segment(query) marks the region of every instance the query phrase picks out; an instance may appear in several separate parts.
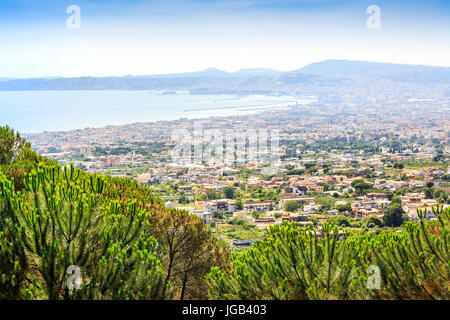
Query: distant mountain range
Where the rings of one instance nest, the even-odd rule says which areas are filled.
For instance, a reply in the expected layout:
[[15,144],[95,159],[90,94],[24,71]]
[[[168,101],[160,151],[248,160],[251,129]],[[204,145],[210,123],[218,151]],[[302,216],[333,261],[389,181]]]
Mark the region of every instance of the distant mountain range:
[[425,84],[436,83],[450,84],[450,67],[439,67],[420,65],[412,65],[388,63],[367,62],[363,61],[335,60],[328,60],[323,62],[313,63],[297,71],[302,73],[316,75],[332,77],[351,77],[355,78],[360,77],[364,78],[375,77],[382,79],[386,79],[398,82],[405,82]]
[[140,76],[101,77],[52,78],[14,79],[0,78],[0,91],[25,90],[172,90],[178,89],[189,90],[193,93],[223,93],[246,94],[254,93],[273,94],[318,93],[339,90],[343,92],[367,91],[369,89],[372,94],[382,92],[409,89],[415,92],[425,91],[450,97],[450,68],[429,66],[342,60],[328,60],[321,62],[313,63],[298,70],[287,72],[282,72],[270,69],[245,69],[235,72],[228,72],[213,68],[197,72]]

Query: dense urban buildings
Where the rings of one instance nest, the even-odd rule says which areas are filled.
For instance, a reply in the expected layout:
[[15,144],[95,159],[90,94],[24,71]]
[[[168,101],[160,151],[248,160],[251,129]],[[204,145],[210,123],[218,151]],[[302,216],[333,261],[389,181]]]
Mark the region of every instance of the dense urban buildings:
[[[32,143],[35,150],[63,164],[71,162],[89,172],[134,178],[146,185],[166,202],[166,206],[180,208],[200,217],[233,246],[234,241],[256,240],[262,236],[265,227],[287,220],[319,224],[331,217],[344,216],[343,225],[355,228],[376,227],[369,218],[381,221],[396,202],[400,205],[404,219],[418,221],[416,208],[427,208],[427,219],[433,218],[432,207],[440,203],[448,207],[450,190],[449,173],[450,104],[447,99],[414,99],[378,97],[368,100],[353,97],[334,95],[317,98],[308,105],[293,105],[287,109],[262,111],[255,114],[190,120],[186,119],[149,123],[138,123],[122,126],[113,126],[64,132],[48,132],[25,135]],[[177,142],[173,140],[173,131],[182,129],[191,136],[200,122],[203,129],[225,132],[272,131],[279,131],[276,169],[266,173],[267,163],[252,160],[248,151],[242,163],[217,162],[212,164],[188,162],[183,165],[178,165],[171,154]],[[248,138],[245,151],[250,150]],[[211,141],[201,140],[206,145]]]

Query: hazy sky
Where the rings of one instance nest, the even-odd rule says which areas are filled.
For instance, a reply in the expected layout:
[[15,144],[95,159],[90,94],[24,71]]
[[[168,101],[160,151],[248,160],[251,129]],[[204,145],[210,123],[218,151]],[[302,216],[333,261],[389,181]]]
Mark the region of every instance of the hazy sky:
[[[257,0],[212,1],[200,0],[164,0],[160,1],[128,0],[67,1],[31,0],[0,0],[0,77],[77,76],[96,76],[169,73],[193,71],[214,67],[228,71],[235,71],[242,68],[272,68],[284,71],[297,69],[309,63],[329,59],[346,59],[445,66],[450,66],[450,0],[408,1],[388,1],[282,0],[275,1]],[[370,15],[365,11],[369,5],[378,5],[381,10],[381,29],[369,29],[365,24]],[[65,12],[70,5],[77,5],[81,10],[81,29],[70,30],[65,23],[71,15]]]

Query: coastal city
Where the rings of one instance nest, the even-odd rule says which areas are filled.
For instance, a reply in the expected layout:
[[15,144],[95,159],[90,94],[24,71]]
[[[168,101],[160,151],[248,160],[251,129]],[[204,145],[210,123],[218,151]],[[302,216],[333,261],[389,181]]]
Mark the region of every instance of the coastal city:
[[[426,209],[426,219],[432,219],[434,215],[432,207],[438,204],[448,207],[450,203],[450,147],[450,106],[447,99],[430,99],[386,98],[381,95],[368,101],[344,95],[320,98],[306,105],[295,105],[283,110],[268,110],[249,115],[219,116],[202,119],[183,118],[173,121],[164,121],[59,132],[47,132],[24,135],[32,144],[36,151],[62,164],[73,163],[78,167],[92,173],[132,178],[149,187],[155,195],[163,199],[166,207],[182,209],[202,218],[211,228],[220,240],[224,240],[233,248],[249,247],[266,234],[267,227],[287,221],[296,221],[301,224],[312,224],[320,234],[322,222],[330,219],[345,229],[375,231],[384,227],[399,227],[405,220],[418,221],[417,208]],[[277,131],[276,170],[266,170],[270,164],[247,157],[239,163],[177,163],[171,154],[176,145],[172,135],[175,130],[185,130],[189,136],[200,122],[203,129],[241,132],[252,131]]]
[[[287,314],[304,314],[310,306],[313,315],[352,315],[357,305],[383,318],[387,313],[385,304],[375,309],[373,303],[411,301],[396,308],[406,317],[430,308],[419,301],[433,300],[433,312],[441,301],[450,301],[450,45],[450,1],[248,0],[115,0],[41,1],[0,1],[0,189],[0,300],[16,315],[27,311],[34,318],[41,306],[52,308],[48,314],[65,314],[54,311],[62,303],[38,303],[47,301],[112,301],[92,308],[104,319],[105,312],[130,314],[140,308],[143,314],[163,314],[166,319],[278,319]],[[70,314],[86,317],[86,302],[79,308],[71,308]],[[19,307],[17,301],[36,301],[33,306]]]

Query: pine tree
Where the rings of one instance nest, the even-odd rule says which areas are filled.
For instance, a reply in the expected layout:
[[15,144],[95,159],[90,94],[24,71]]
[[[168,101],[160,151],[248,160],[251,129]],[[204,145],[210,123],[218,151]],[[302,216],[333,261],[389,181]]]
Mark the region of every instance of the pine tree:
[[[79,169],[39,166],[38,169],[25,176],[25,192],[15,192],[13,183],[0,174],[0,279],[1,283],[0,298],[16,299],[154,299],[162,297],[163,274],[160,265],[156,240],[147,231],[149,214],[135,201],[123,201],[111,200],[103,196],[105,189],[105,181],[101,176],[83,175]],[[81,272],[81,285],[79,289],[71,289],[68,285],[70,266],[76,266]]]
[[[323,225],[323,236],[318,235],[309,227],[301,227],[294,223],[286,223],[270,227],[266,238],[245,252],[236,254],[231,259],[227,268],[214,267],[208,276],[210,296],[214,299],[450,299],[450,266],[449,243],[450,208],[444,209],[442,205],[432,209],[438,219],[425,222],[425,210],[418,209],[419,223],[407,222],[404,228],[396,231],[386,230],[379,233],[363,233],[343,234],[340,240],[337,227],[327,223]],[[374,275],[379,277],[379,287],[368,285]],[[369,273],[370,269],[379,270],[379,274]]]

